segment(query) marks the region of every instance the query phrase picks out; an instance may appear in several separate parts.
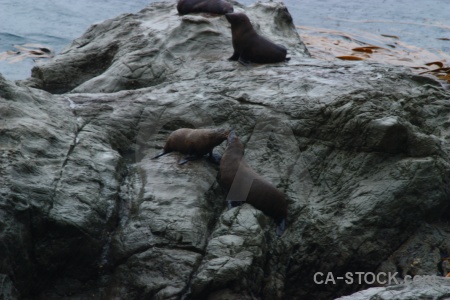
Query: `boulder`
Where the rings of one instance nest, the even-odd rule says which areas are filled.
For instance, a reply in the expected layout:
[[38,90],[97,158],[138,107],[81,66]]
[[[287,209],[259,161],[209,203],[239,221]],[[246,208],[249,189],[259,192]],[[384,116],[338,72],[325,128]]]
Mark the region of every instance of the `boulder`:
[[[227,60],[233,53],[231,41],[231,27],[225,16],[199,13],[180,16],[173,3],[162,2],[151,5],[136,14],[125,14],[90,27],[85,34],[71,43],[52,61],[33,68],[32,79],[34,86],[53,93],[78,92],[113,92],[154,86],[170,81],[184,81],[197,78],[198,74],[211,72],[211,68],[219,70],[231,66]],[[309,55],[297,32],[290,15],[285,6],[279,3],[262,3],[248,8],[236,3],[235,10],[245,12],[252,20],[263,35],[289,48],[289,56],[302,58]]]
[[[413,75],[408,69],[363,62],[329,62],[312,59],[301,42],[286,8],[280,2],[258,3],[250,7],[236,5],[234,10],[247,12],[256,29],[287,48],[291,61],[277,64],[244,66],[226,59],[232,54],[230,27],[224,17],[206,14],[178,16],[173,2],[153,3],[137,14],[127,14],[95,25],[52,60],[34,69],[32,79],[12,83],[0,77],[0,295],[26,299],[331,299],[369,287],[364,284],[316,284],[313,274],[333,272],[337,277],[349,272],[383,272],[400,270],[398,280],[408,275],[445,275],[441,260],[450,254],[449,205],[450,95],[433,79]],[[177,165],[183,155],[175,152],[153,160],[172,131],[182,127],[204,128],[233,127],[246,147],[245,158],[253,168],[288,196],[289,207],[286,232],[277,238],[274,221],[247,203],[229,210],[225,205],[226,193],[221,187],[218,167],[205,159]],[[215,148],[216,153],[223,153],[225,143]],[[447,295],[447,284],[437,294]]]
[[421,299],[428,299],[432,300],[447,299],[450,297],[450,279],[429,275],[431,276],[422,278],[416,277],[415,281],[411,280],[411,282],[398,285],[394,285],[386,287],[375,287],[347,296],[341,297],[335,300],[398,300]]

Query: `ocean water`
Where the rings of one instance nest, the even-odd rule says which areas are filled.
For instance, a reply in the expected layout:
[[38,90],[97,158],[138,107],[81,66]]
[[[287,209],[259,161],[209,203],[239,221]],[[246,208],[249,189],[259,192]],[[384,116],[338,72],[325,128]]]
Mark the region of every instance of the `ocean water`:
[[[57,53],[74,39],[82,35],[91,25],[127,12],[137,12],[149,4],[149,0],[134,0],[130,1],[114,0],[31,0],[0,0],[0,53],[9,50],[16,50],[13,45],[20,45],[32,43],[40,44],[53,49]],[[28,78],[31,74],[31,69],[35,63],[30,57],[19,62],[11,63],[4,61],[0,61],[0,73],[8,79],[12,80]]]
[[[450,38],[450,0],[377,0],[371,1],[349,0],[284,0],[293,18],[296,25],[339,30],[344,32],[364,34],[366,32],[398,36],[403,41],[415,46],[436,51],[450,52],[450,41],[437,39],[441,38]],[[21,45],[29,43],[37,43],[53,49],[58,53],[71,41],[80,36],[90,25],[127,12],[136,12],[155,1],[143,0],[124,1],[114,0],[18,0],[0,0],[0,53],[10,50],[16,50],[13,45]],[[24,79],[30,76],[31,70],[35,63],[30,57],[19,62],[11,63],[4,60],[0,61],[0,73],[9,80]],[[242,0],[243,4],[250,5],[256,1]]]
[[355,34],[364,34],[365,32],[373,34],[381,34],[397,36],[401,41],[414,46],[432,51],[442,51],[450,55],[450,41],[441,40],[437,38],[450,38],[450,0],[376,0],[370,1],[348,0],[285,0],[296,25],[332,29]]

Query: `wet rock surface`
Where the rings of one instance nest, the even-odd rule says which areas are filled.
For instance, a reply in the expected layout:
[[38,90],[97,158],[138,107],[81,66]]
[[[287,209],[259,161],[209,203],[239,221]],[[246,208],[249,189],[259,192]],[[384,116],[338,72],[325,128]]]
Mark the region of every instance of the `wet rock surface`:
[[434,277],[427,280],[407,283],[403,284],[385,287],[375,287],[347,296],[341,297],[335,300],[394,300],[417,299],[432,299],[430,300],[446,299],[450,299],[450,281],[448,278]]
[[[180,16],[174,6],[164,2],[152,4],[137,14],[125,14],[113,19],[91,26],[83,36],[75,40],[67,47],[51,62],[32,68],[32,78],[35,86],[53,93],[76,92],[112,92],[153,86],[172,81],[195,79],[199,73],[211,73],[211,69],[221,69],[230,64],[227,60],[233,53],[230,25],[224,16],[203,13]],[[301,42],[286,6],[274,3],[267,3],[249,8],[239,5],[235,6],[237,11],[245,11],[265,36],[289,48],[288,55],[296,57],[304,57],[308,52]]]
[[[134,15],[126,15],[95,25],[52,61],[35,69],[32,79],[15,83],[0,78],[0,196],[0,295],[25,299],[331,299],[369,287],[356,284],[317,285],[312,278],[317,271],[342,276],[347,272],[398,272],[399,280],[408,275],[445,275],[441,260],[450,254],[449,205],[449,94],[434,80],[413,75],[406,69],[366,63],[324,62],[309,58],[284,6],[276,3],[259,4],[250,8],[235,5],[235,10],[245,11],[263,34],[288,48],[289,63],[245,66],[226,60],[232,53],[230,28],[224,17],[202,14],[178,16],[174,3],[157,3]],[[151,160],[161,150],[168,135],[179,127],[234,128],[246,147],[245,158],[252,167],[289,197],[287,231],[278,239],[274,221],[248,204],[227,210],[217,166],[204,159],[177,165],[183,154],[173,153]],[[443,296],[449,291],[447,283],[437,293]],[[223,143],[214,152],[223,153]]]

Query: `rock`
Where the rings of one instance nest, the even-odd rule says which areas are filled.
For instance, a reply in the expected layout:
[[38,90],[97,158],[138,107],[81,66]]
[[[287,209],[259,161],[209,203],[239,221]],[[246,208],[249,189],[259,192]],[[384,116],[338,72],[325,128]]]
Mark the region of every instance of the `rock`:
[[17,291],[14,286],[10,279],[7,275],[1,274],[0,275],[0,295],[1,299],[5,299],[12,300],[18,299]]
[[[208,73],[213,68],[220,70],[231,67],[227,60],[233,53],[230,25],[224,16],[205,14],[191,14],[179,17],[175,4],[162,2],[153,4],[136,14],[126,14],[93,26],[82,36],[74,41],[67,47],[51,62],[32,68],[32,81],[36,86],[53,93],[76,92],[112,92],[154,86],[172,80],[185,80],[194,78],[200,73]],[[301,58],[309,55],[297,33],[291,17],[285,6],[278,3],[261,3],[249,8],[235,3],[235,11],[245,11],[258,28],[269,38],[286,46],[291,57]]]
[[[309,58],[285,7],[278,2],[260,3],[248,8],[236,4],[236,9],[248,13],[256,28],[272,39],[287,46],[291,60],[287,63],[245,66],[227,60],[232,51],[230,30],[224,18],[205,14],[177,16],[174,2],[151,4],[140,13],[123,15],[94,26],[51,61],[36,68],[30,81],[12,83],[0,76],[0,275],[7,284],[0,285],[0,293],[22,299],[331,299],[370,287],[364,284],[319,285],[314,282],[314,273],[378,272],[397,271],[399,280],[408,275],[446,275],[442,259],[450,254],[449,163],[449,93],[433,80],[413,75],[406,69],[362,62],[326,62]],[[184,155],[174,152],[154,160],[149,159],[160,151],[169,133],[180,127],[211,128],[219,127],[234,128],[246,146],[245,157],[249,164],[289,197],[287,231],[278,239],[273,220],[248,204],[227,210],[217,167],[204,158],[181,166],[176,163]],[[223,153],[224,144],[214,150]],[[378,287],[377,293],[392,287]],[[445,288],[436,294],[446,296]]]
[[365,300],[369,299],[386,300],[398,300],[421,299],[431,299],[429,300],[448,299],[450,296],[450,279],[434,276],[436,277],[431,277],[419,279],[419,277],[416,282],[412,281],[409,283],[398,285],[389,286],[384,288],[382,287],[372,288],[347,296],[341,297],[335,300]]
[[377,151],[383,152],[394,153],[400,153],[406,150],[407,146],[407,134],[408,130],[404,125],[399,122],[398,118],[394,117],[387,116],[382,118],[371,121],[368,125],[368,131],[366,134],[368,138],[367,142],[369,149],[373,149]]

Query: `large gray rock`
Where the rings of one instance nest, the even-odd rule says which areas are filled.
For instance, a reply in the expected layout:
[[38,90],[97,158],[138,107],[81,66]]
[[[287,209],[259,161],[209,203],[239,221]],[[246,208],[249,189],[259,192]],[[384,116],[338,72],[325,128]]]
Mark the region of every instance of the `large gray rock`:
[[[233,53],[231,42],[231,27],[224,16],[203,14],[198,14],[179,16],[175,5],[162,2],[153,4],[137,14],[126,14],[93,26],[81,37],[75,40],[58,55],[52,62],[36,67],[32,71],[32,76],[37,86],[53,93],[74,92],[113,92],[126,89],[134,89],[153,86],[169,81],[188,80],[196,78],[201,73],[210,72],[212,67],[219,70],[230,66],[227,60]],[[247,8],[236,3],[235,11],[245,11],[255,23],[255,27],[272,40],[287,46],[290,57],[303,57],[308,55],[306,48],[300,40],[290,15],[285,6],[275,3],[266,3]]]
[[435,276],[423,277],[421,278],[417,276],[415,280],[411,280],[410,282],[398,285],[394,285],[386,287],[375,287],[347,296],[341,297],[335,300],[407,300],[424,299],[435,300],[450,299],[450,278],[443,278]]
[[[384,272],[400,270],[398,277],[420,274],[443,275],[442,259],[450,253],[449,207],[449,95],[434,80],[413,75],[406,69],[366,63],[323,62],[308,58],[284,6],[273,2],[248,8],[237,6],[236,10],[246,10],[258,29],[289,48],[290,62],[277,64],[245,66],[225,60],[232,52],[229,26],[223,17],[199,14],[178,17],[174,3],[155,3],[136,15],[125,15],[94,26],[52,61],[35,69],[33,79],[15,84],[0,77],[0,190],[0,280],[0,295],[33,299],[329,299],[368,287],[356,284],[317,285],[313,280],[315,272],[332,272],[337,276],[356,271]],[[152,160],[172,130],[184,127],[234,127],[246,147],[245,158],[253,168],[286,193],[290,201],[287,228],[282,238],[276,237],[274,221],[248,204],[228,210],[218,176],[218,167],[205,160],[193,161],[181,166],[176,163],[183,155],[174,153]],[[73,91],[60,96],[30,87],[34,85],[55,93]],[[225,143],[215,150],[221,153]]]

